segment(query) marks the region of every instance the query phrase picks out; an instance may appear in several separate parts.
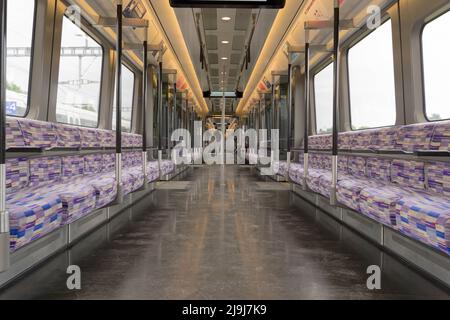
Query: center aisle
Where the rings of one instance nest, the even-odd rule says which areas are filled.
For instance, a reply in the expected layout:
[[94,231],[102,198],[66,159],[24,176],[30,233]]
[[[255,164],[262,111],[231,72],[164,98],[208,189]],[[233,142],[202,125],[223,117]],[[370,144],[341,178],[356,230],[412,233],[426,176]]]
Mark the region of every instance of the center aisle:
[[[262,299],[347,299],[422,298],[429,299],[450,298],[447,293],[376,247],[301,200],[281,184],[263,183],[247,167],[229,166],[194,168],[184,181],[164,183],[150,196],[65,252],[60,254],[13,285],[0,292],[0,299]],[[369,265],[381,265],[383,270],[381,291],[369,291],[366,285],[367,277],[366,270]],[[66,288],[67,265],[78,265],[81,269],[82,290],[72,292]]]

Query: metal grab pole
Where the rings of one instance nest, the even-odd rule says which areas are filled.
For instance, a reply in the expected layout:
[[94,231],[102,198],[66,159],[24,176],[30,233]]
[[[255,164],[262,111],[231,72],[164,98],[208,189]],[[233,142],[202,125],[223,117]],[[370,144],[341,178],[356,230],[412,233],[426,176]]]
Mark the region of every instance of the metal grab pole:
[[340,41],[339,37],[340,23],[340,14],[339,1],[335,0],[334,7],[334,47],[333,51],[334,63],[333,78],[334,76],[333,99],[333,114],[332,157],[332,179],[331,194],[330,201],[331,205],[335,205],[337,201],[336,200],[336,192],[338,176],[338,128],[339,102],[340,97],[339,93],[340,87],[339,79],[340,59]]
[[6,15],[7,9],[6,1],[0,1],[0,78],[1,76],[0,83],[1,88],[0,91],[0,113],[0,192],[0,273],[7,270],[10,265],[10,237],[9,216],[6,207],[6,132],[5,128],[6,124],[6,57],[6,42],[7,38],[6,29]]
[[167,94],[167,114],[166,123],[167,129],[166,127],[167,143],[167,153],[170,154],[171,154],[171,138],[170,140],[171,134],[170,130],[171,128],[171,120],[172,110],[171,112],[172,107],[169,102],[170,86],[170,80],[168,81]]
[[122,0],[117,0],[117,14],[116,35],[117,33],[116,42],[116,70],[117,74],[116,93],[116,146],[115,173],[118,189],[116,203],[123,203],[122,184],[122,109],[122,55],[123,45],[122,41],[123,36],[122,31],[122,14],[123,10],[122,5]]
[[[142,127],[143,140],[142,159],[143,163],[144,183],[144,187],[147,187],[148,182],[147,171],[147,118],[146,120],[147,112],[147,89],[148,83],[147,79],[148,75],[148,43],[146,39],[143,43],[143,69],[142,92],[142,117],[143,129]],[[147,30],[145,30],[146,34],[145,36],[147,39]]]
[[[162,132],[163,128],[162,123],[163,123],[162,110],[162,98],[163,100],[162,94],[163,88],[162,90],[163,72],[163,66],[162,57],[161,55],[160,58],[159,66],[158,83],[158,122],[157,124],[159,128],[158,133],[158,149],[161,150],[163,146],[162,141]],[[162,51],[161,54],[162,55]]]
[[304,176],[303,187],[306,191],[307,187],[307,180],[309,168],[309,132],[310,110],[310,65],[309,61],[310,57],[310,45],[307,33],[307,41],[305,45],[305,92],[305,107],[304,130]]
[[292,66],[290,62],[289,61],[288,68],[288,88],[287,95],[288,93],[287,101],[288,115],[287,113],[288,119],[287,118],[288,125],[288,129],[287,140],[288,138],[287,145],[287,151],[289,152],[291,151],[291,147],[292,121],[292,93],[291,86]]

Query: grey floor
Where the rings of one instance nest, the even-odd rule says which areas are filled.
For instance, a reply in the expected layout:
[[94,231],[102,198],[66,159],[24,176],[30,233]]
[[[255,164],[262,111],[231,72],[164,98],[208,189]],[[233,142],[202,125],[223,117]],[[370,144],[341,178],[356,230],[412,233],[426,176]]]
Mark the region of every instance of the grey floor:
[[[284,185],[263,183],[247,167],[225,166],[194,168],[182,181],[161,184],[158,190],[141,202],[89,236],[70,249],[58,255],[1,292],[0,299],[420,299],[450,299],[449,292],[427,280],[398,261],[294,195]],[[82,290],[70,292],[66,286],[66,269],[68,265],[79,265],[82,273]],[[382,291],[369,291],[366,285],[367,277],[366,270],[369,265],[382,266]]]

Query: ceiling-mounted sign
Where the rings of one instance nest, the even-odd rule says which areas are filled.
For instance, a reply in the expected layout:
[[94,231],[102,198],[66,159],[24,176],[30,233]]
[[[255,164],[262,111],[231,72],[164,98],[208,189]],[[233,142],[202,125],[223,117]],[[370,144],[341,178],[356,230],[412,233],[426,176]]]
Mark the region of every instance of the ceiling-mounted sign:
[[220,8],[259,8],[276,9],[280,9],[284,8],[286,0],[230,0],[226,1],[222,0],[170,0],[170,4],[172,7],[191,8],[213,7]]

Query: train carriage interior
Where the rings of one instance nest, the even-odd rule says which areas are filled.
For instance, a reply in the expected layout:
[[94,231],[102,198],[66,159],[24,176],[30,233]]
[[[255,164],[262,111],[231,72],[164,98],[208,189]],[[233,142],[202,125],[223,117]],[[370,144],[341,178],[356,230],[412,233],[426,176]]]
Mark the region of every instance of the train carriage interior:
[[[450,59],[450,0],[269,0],[263,1],[173,0],[1,0],[0,5],[0,280],[0,300],[266,300],[450,300]],[[235,315],[263,317],[265,308],[235,309]]]

